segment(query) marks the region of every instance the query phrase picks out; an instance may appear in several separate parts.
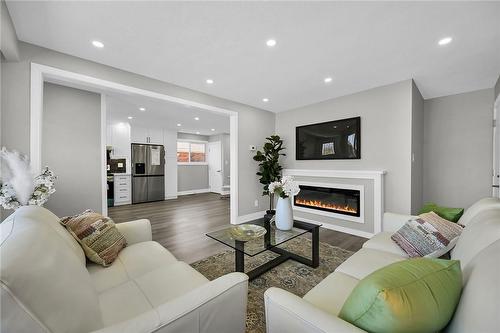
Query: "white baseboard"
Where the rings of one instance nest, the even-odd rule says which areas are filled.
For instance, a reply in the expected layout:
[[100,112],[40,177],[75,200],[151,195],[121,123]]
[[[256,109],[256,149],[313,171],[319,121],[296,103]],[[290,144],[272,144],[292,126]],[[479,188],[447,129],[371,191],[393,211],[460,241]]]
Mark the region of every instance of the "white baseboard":
[[187,195],[193,194],[206,193],[210,192],[210,189],[198,189],[194,190],[182,191],[177,192],[177,194],[178,196]]
[[267,211],[260,211],[258,212],[257,212],[245,215],[239,216],[237,222],[238,224],[247,222],[261,218],[263,218],[266,212]]
[[295,220],[316,224],[322,224],[322,228],[333,230],[346,233],[365,238],[371,238],[375,235],[372,233],[358,230],[346,227],[344,227],[328,223],[320,222],[313,220],[305,218],[299,217],[294,217]]
[[219,193],[222,195],[228,195],[231,193],[229,192],[231,191],[227,190],[228,191],[224,190]]
[[177,199],[179,197],[176,195],[172,195],[174,196],[167,196],[166,195],[165,200],[167,200]]

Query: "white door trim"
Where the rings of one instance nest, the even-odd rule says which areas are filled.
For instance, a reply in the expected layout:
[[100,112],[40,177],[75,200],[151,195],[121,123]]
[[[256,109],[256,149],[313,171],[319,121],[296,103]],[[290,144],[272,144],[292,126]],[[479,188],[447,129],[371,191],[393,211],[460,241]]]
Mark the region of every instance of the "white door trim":
[[[104,94],[107,92],[119,92],[143,96],[181,104],[227,115],[230,117],[230,149],[231,171],[230,208],[230,220],[232,224],[236,224],[238,220],[238,113],[231,110],[192,101],[156,92],[126,85],[48,66],[35,63],[31,63],[30,102],[30,158],[34,172],[41,172],[41,167],[43,98],[43,82],[50,82]],[[106,140],[105,123],[106,118],[101,115],[101,130],[104,125],[104,131],[101,131],[101,141]],[[106,177],[102,181],[103,192],[106,185]],[[103,170],[106,163],[103,163]],[[103,210],[107,207],[107,203]]]
[[500,157],[499,155],[500,147],[497,146],[500,144],[500,137],[499,139],[500,133],[499,129],[500,121],[499,117],[500,115],[500,94],[494,103],[493,116],[493,151],[492,157],[493,155],[492,162],[493,162],[492,169],[492,197],[500,197],[500,189],[497,187],[493,187],[500,185],[500,179],[497,177],[500,173]]

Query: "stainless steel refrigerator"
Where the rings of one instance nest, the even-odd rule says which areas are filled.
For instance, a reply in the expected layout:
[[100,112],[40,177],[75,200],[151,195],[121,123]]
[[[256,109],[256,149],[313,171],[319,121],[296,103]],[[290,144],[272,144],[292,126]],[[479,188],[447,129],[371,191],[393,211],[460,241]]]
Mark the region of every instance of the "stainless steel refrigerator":
[[132,165],[132,202],[133,204],[137,203],[164,200],[165,186],[165,180],[164,176],[165,166],[165,153],[163,145],[139,144],[132,143],[131,147]]

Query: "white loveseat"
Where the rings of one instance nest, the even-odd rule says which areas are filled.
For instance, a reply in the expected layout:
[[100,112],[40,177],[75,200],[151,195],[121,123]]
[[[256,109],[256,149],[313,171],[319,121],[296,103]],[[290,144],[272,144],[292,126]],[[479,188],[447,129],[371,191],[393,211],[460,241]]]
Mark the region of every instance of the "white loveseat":
[[151,227],[148,220],[139,220],[116,225],[128,241],[128,246],[120,252],[118,259],[108,268],[86,263],[86,258],[80,246],[60,224],[57,216],[43,208],[32,206],[21,208],[0,224],[1,231],[0,247],[1,310],[0,331],[6,333],[32,333],[45,332],[62,333],[81,332],[118,333],[162,332],[207,332],[222,333],[244,332],[247,301],[248,277],[241,273],[232,273],[211,281],[183,262],[179,261],[161,245],[151,240]]
[[[345,301],[359,280],[378,269],[389,264],[407,259],[407,255],[390,239],[391,234],[405,223],[411,216],[386,213],[384,217],[384,232],[376,235],[365,243],[362,248],[342,264],[331,274],[301,298],[278,288],[270,288],[265,293],[265,302],[267,333],[310,332],[330,332],[343,333],[364,331],[337,317]],[[492,333],[500,331],[500,201],[495,198],[487,198],[479,201],[466,210],[459,223],[466,226],[455,247],[451,252],[451,258],[461,261],[464,284],[461,299],[451,322],[445,332],[470,333]]]

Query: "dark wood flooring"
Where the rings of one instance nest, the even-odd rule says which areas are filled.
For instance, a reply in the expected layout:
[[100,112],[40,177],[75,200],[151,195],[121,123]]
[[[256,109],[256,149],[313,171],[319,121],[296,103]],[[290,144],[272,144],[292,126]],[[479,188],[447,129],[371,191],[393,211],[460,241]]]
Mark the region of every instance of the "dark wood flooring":
[[[227,249],[227,246],[208,238],[205,234],[222,225],[229,223],[229,199],[221,199],[218,194],[207,193],[182,196],[177,199],[148,203],[110,207],[108,215],[117,223],[143,218],[150,219],[152,227],[153,240],[157,241],[168,249],[175,256],[180,260],[191,263]],[[321,228],[320,233],[320,241],[352,251],[359,250],[366,239],[348,234]]]

